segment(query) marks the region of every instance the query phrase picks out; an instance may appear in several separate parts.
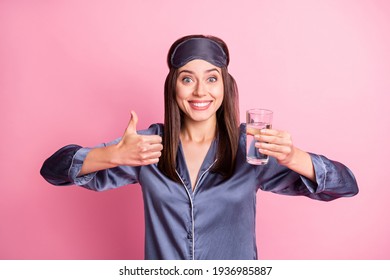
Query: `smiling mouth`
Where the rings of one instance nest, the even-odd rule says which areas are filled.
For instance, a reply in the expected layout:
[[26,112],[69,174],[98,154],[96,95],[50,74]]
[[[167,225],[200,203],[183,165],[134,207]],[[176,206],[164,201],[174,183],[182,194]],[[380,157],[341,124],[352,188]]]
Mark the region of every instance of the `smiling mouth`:
[[212,101],[189,101],[190,106],[194,109],[199,110],[204,110],[206,109],[211,105]]

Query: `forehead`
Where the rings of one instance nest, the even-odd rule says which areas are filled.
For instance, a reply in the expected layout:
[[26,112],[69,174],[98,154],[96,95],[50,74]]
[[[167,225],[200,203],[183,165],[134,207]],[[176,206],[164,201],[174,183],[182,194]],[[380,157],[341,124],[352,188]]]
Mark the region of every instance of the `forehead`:
[[207,61],[199,59],[195,59],[190,61],[183,66],[178,69],[178,71],[179,73],[184,70],[190,71],[193,72],[204,72],[212,70],[216,70],[220,72],[221,72],[221,68],[216,66],[212,64]]

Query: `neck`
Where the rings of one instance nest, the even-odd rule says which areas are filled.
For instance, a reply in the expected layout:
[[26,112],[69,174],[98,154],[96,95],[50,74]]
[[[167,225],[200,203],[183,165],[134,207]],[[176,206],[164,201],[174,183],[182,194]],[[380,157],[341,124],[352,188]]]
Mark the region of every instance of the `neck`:
[[196,122],[189,120],[185,120],[185,122],[180,134],[182,141],[188,141],[195,142],[199,143],[212,141],[215,138],[217,125],[216,124],[216,118],[213,118],[203,122]]

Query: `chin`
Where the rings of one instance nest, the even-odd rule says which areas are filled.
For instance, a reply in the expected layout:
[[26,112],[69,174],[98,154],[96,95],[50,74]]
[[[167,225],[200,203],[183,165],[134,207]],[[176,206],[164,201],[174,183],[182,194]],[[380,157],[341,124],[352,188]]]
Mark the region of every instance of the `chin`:
[[187,118],[192,121],[197,122],[204,122],[209,120],[217,116],[216,115],[215,113],[213,114],[193,114],[187,115]]

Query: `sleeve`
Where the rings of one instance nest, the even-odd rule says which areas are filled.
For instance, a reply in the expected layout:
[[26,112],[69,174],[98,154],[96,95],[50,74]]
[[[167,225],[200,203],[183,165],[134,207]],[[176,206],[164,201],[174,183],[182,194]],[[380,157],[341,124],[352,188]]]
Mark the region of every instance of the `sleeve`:
[[[50,183],[57,186],[73,185],[77,185],[91,190],[100,191],[111,189],[130,184],[138,183],[140,167],[120,166],[88,174],[82,176],[78,176],[84,161],[88,153],[92,148],[84,147],[77,145],[69,145],[60,149],[51,156],[44,162],[40,172],[44,179]],[[157,134],[162,135],[162,124],[153,124],[146,130],[137,131],[140,134],[148,135],[153,134]],[[94,148],[113,145],[119,142],[121,138],[119,138],[111,142],[100,144]]]
[[[81,176],[77,176],[80,172],[83,163],[87,155],[91,148],[80,148],[75,154],[69,169],[68,177],[73,183],[77,185],[91,190],[98,191],[103,191],[120,187],[125,185],[138,183],[139,167],[124,166],[120,166],[95,172]],[[109,146],[119,142],[120,138],[114,141],[107,144],[102,144],[96,147]]]
[[[138,182],[138,167],[120,166],[83,175],[78,177],[84,161],[88,153],[92,148],[77,146],[79,145],[69,145],[60,149],[45,161],[41,169],[41,175],[50,183],[57,186],[76,185],[95,191],[102,191],[115,188],[129,184],[133,184]],[[94,148],[112,145],[119,142],[120,138],[109,143],[105,143],[94,147]]]
[[330,160],[324,156],[314,154],[310,153],[316,176],[316,183],[292,171],[285,167],[278,164],[274,159],[270,160],[270,165],[261,172],[259,177],[260,183],[260,188],[263,190],[286,195],[302,195],[314,199],[324,201],[329,201],[343,197],[350,197],[356,195],[358,192],[358,188],[356,180],[350,169],[341,163]]
[[83,147],[76,145],[67,145],[57,151],[44,162],[40,170],[40,174],[45,180],[51,184],[59,186],[71,185],[72,183],[68,177],[69,169],[72,163],[73,158],[77,151]]

